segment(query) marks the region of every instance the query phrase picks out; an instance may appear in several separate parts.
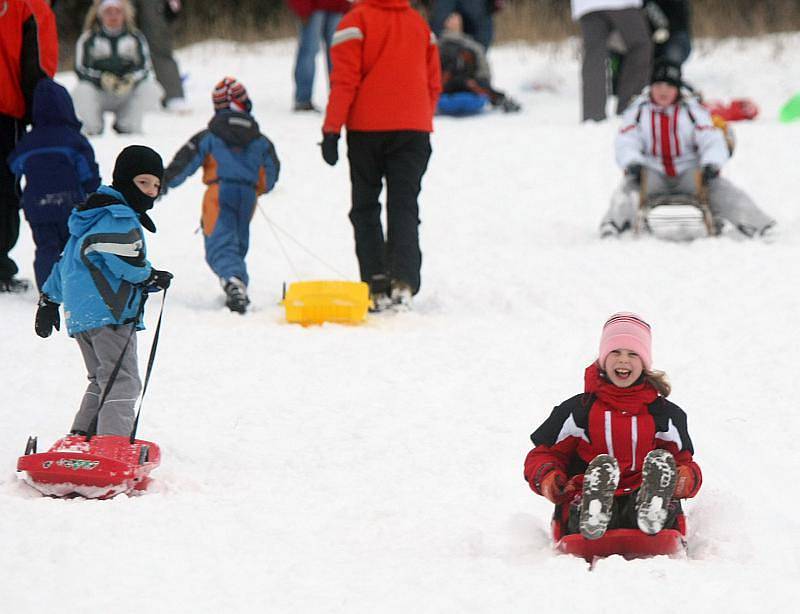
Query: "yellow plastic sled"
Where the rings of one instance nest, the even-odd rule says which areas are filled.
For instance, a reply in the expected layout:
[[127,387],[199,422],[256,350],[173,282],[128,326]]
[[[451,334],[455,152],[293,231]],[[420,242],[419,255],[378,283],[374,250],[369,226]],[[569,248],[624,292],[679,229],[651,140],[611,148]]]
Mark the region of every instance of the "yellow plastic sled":
[[305,281],[291,283],[286,291],[283,302],[285,308],[287,321],[305,326],[327,322],[358,324],[365,320],[370,303],[368,283],[360,282],[336,281]]

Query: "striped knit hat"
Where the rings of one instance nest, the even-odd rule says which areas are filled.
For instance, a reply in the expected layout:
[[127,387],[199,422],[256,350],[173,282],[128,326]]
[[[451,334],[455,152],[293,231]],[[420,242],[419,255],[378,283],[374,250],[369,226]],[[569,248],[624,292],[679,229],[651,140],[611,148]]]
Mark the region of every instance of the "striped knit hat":
[[645,369],[650,369],[652,363],[651,332],[650,325],[639,316],[629,312],[622,312],[612,315],[604,325],[600,342],[599,357],[599,364],[602,369],[608,355],[615,350],[626,349],[637,353],[642,360]]
[[227,76],[217,83],[212,93],[212,99],[215,111],[217,111],[229,109],[242,112],[250,112],[252,108],[252,104],[243,85],[234,78]]

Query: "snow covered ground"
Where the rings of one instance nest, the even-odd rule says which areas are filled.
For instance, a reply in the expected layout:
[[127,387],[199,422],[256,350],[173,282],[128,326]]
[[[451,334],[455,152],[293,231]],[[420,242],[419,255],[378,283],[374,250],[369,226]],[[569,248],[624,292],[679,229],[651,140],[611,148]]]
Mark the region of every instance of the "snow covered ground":
[[[261,213],[251,223],[252,312],[243,317],[226,312],[218,286],[203,260],[202,240],[195,232],[203,189],[198,176],[168,195],[153,212],[159,232],[147,238],[151,262],[176,273],[139,435],[162,445],[163,461],[147,496],[100,501],[42,499],[13,470],[29,433],[46,445],[68,430],[86,380],[77,345],[63,333],[43,341],[32,333],[36,295],[1,296],[3,409],[0,413],[0,609],[4,612],[315,612],[793,612],[800,564],[800,496],[792,483],[799,462],[797,398],[800,226],[796,168],[800,126],[777,123],[778,107],[800,87],[800,34],[699,46],[686,68],[687,77],[710,97],[752,96],[762,108],[758,121],[737,125],[738,151],[724,172],[780,221],[773,243],[725,237],[688,243],[642,240],[600,241],[595,230],[619,176],[611,153],[616,121],[579,126],[576,44],[542,47],[511,45],[491,50],[497,84],[524,103],[522,114],[436,120],[433,157],[421,197],[423,284],[413,313],[373,317],[360,328],[331,325],[307,329],[285,323],[279,301],[283,280],[337,277],[282,234],[290,265]],[[590,574],[584,561],[552,553],[548,533],[550,504],[530,492],[521,475],[530,433],[559,401],[582,390],[582,369],[594,359],[602,323],[612,311],[638,310],[653,324],[655,366],[669,372],[675,401],[686,409],[706,484],[689,506],[689,556],[627,562],[618,557],[601,560]],[[357,278],[348,211],[349,186],[346,160],[331,169],[319,157],[320,117],[289,112],[293,41],[249,46],[207,42],[178,53],[194,112],[189,116],[148,115],[146,139],[106,135],[94,141],[103,176],[109,177],[119,149],[143,141],[169,158],[210,116],[210,88],[225,74],[237,75],[249,89],[262,129],[275,143],[284,168],[276,190],[260,201],[265,215],[345,277]],[[15,254],[25,277],[32,278],[32,242],[25,226]],[[158,302],[148,305],[149,331],[140,335],[140,362],[145,362]],[[325,103],[325,84],[320,72],[315,101]]]

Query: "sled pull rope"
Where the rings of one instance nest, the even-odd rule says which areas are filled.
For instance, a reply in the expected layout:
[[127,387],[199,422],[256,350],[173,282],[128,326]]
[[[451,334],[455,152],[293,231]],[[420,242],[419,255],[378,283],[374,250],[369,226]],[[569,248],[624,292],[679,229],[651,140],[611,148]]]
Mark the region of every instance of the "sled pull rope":
[[269,226],[279,245],[296,278],[299,279],[298,272],[287,252],[276,231],[279,231],[309,255],[338,276],[344,279],[346,276],[320,257],[314,253],[285,230],[269,218],[259,203],[257,203],[258,210],[264,218]]
[[153,366],[159,338],[167,290],[163,290],[162,300],[157,323],[149,356],[147,368],[141,396],[139,400],[139,407],[136,414],[130,438],[130,444],[134,443],[142,408],[143,402],[147,389]]

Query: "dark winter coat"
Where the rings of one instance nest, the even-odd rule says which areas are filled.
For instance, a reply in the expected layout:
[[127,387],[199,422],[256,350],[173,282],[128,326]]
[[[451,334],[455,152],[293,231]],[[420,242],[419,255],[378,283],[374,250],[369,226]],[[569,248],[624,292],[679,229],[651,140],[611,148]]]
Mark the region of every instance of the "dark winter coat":
[[146,79],[152,70],[149,48],[145,38],[140,32],[124,29],[118,34],[109,34],[101,28],[84,32],[79,39],[76,46],[75,69],[79,79],[90,82],[97,87],[101,88],[101,79],[104,72],[111,73],[116,76],[130,78],[134,85]]
[[208,128],[194,135],[177,153],[165,171],[164,183],[169,189],[178,186],[202,165],[204,169],[203,182],[208,185],[225,181],[252,186],[259,194],[271,191],[278,179],[281,165],[272,142],[260,132],[259,125],[251,115],[241,112],[224,110],[216,113],[209,123]]
[[74,210],[69,219],[70,237],[59,261],[54,267],[42,290],[52,302],[63,303],[68,334],[72,335],[104,326],[136,322],[141,330],[141,308],[144,298],[144,283],[150,275],[152,268],[146,257],[146,247],[141,223],[137,214],[126,202],[121,193],[107,186],[102,186],[86,202]]
[[669,32],[689,31],[690,8],[688,0],[654,0],[655,2],[663,12],[669,22]]
[[99,187],[100,177],[93,150],[89,142],[80,132],[81,124],[76,117],[72,101],[66,89],[49,79],[43,79],[36,86],[33,103],[33,129],[23,137],[9,158],[9,166],[18,179],[25,175],[26,183],[21,199],[26,218],[31,224],[64,222],[68,216],[71,209]]
[[693,445],[687,429],[687,418],[682,409],[659,395],[650,384],[643,382],[624,389],[615,387],[601,373],[595,363],[586,370],[586,388],[584,393],[573,397],[554,408],[550,416],[530,437],[536,447],[526,457],[524,475],[533,490],[541,495],[541,480],[554,469],[562,470],[568,477],[577,476],[577,484],[582,485],[582,476],[589,462],[599,454],[611,454],[619,463],[621,475],[617,495],[628,494],[641,486],[641,469],[644,458],[649,451],[658,448],[667,449],[675,458],[676,464],[689,466],[695,478],[689,496],[693,496],[700,488],[702,477],[699,466],[693,461]]

